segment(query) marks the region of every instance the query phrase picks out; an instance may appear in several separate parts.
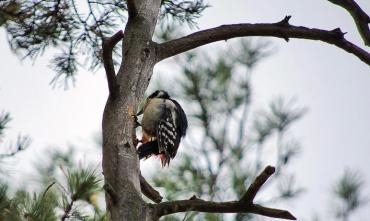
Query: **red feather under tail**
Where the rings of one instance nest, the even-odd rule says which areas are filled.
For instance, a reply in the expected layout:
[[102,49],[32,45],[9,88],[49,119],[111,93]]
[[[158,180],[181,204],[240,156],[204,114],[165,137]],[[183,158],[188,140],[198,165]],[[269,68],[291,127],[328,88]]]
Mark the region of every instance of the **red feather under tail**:
[[158,156],[161,162],[161,164],[162,168],[166,166],[166,164],[169,165],[169,162],[165,154],[159,154]]

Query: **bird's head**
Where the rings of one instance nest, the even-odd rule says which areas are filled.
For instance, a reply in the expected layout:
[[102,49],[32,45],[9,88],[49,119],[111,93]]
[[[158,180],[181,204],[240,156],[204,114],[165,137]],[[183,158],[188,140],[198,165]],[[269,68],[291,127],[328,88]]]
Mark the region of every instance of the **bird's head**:
[[170,99],[170,97],[168,93],[169,92],[167,92],[163,90],[157,90],[151,94],[146,100],[146,103],[142,109],[137,113],[137,116],[141,115],[143,112],[147,103],[152,99],[157,98],[166,99]]
[[166,91],[162,90],[157,90],[151,94],[148,98],[149,99],[157,98],[168,99],[170,98],[169,94]]

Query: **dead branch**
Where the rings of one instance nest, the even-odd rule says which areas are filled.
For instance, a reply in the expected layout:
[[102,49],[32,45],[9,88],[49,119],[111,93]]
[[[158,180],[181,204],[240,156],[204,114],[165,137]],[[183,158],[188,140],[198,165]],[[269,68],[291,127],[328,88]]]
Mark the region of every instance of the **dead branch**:
[[264,170],[255,180],[249,187],[246,192],[242,197],[240,200],[242,202],[253,202],[254,199],[257,193],[271,175],[275,172],[275,168],[271,166],[267,166]]
[[253,24],[247,23],[227,25],[223,25],[218,27],[196,32],[187,36],[159,44],[158,48],[159,54],[158,61],[162,60],[167,58],[210,43],[222,40],[226,40],[237,37],[258,36],[266,36],[282,38],[287,41],[291,38],[317,40],[331,44],[332,44],[354,55],[367,64],[370,65],[370,53],[348,41],[344,37],[344,33],[338,28],[330,31],[313,28],[309,28],[300,26],[294,26],[289,24],[290,16],[286,16],[282,21],[275,23],[267,23]]
[[159,217],[175,213],[182,212],[192,211],[214,213],[251,213],[271,217],[292,220],[297,220],[289,211],[272,208],[264,207],[260,205],[253,203],[253,199],[262,186],[267,180],[275,171],[275,167],[267,166],[264,170],[255,180],[250,186],[247,191],[242,198],[238,201],[218,202],[208,201],[202,200],[194,196],[188,200],[181,200],[161,203],[153,205],[155,217]]
[[351,15],[356,24],[358,31],[360,34],[365,44],[365,45],[370,46],[370,29],[369,31],[370,18],[361,8],[354,0],[327,0],[332,3],[337,5],[347,10]]

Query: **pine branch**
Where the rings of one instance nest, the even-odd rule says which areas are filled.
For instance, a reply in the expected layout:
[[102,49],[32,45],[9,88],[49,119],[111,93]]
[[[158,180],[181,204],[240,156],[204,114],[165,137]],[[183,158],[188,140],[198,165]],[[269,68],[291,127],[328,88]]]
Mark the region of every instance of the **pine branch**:
[[224,25],[218,27],[196,32],[178,39],[172,40],[158,45],[159,53],[158,61],[171,57],[195,48],[214,42],[222,40],[226,40],[237,37],[258,36],[266,36],[282,38],[289,42],[289,38],[316,40],[332,44],[354,55],[367,64],[370,65],[370,53],[348,41],[344,37],[344,33],[338,28],[330,31],[313,28],[309,28],[300,26],[294,26],[289,24],[289,20],[291,16],[286,16],[282,21],[275,23],[266,23],[252,24],[248,23]]
[[370,29],[369,31],[370,18],[361,8],[354,0],[327,0],[332,3],[337,5],[347,10],[351,15],[356,24],[358,31],[360,34],[365,44],[365,45],[370,46]]
[[[82,169],[80,170],[68,171],[65,174],[67,180],[69,200],[66,197],[64,202],[66,202],[64,209],[64,212],[60,220],[63,221],[71,216],[71,214],[71,212],[75,202],[79,200],[83,200],[88,201],[89,198],[100,190],[100,184],[101,180],[98,177],[95,170],[87,169]],[[72,215],[74,215],[74,212],[72,212]]]
[[28,136],[18,135],[17,141],[16,142],[14,146],[11,143],[9,149],[15,149],[7,153],[1,153],[0,155],[0,159],[2,159],[12,157],[19,153],[20,152],[24,150],[30,145],[31,141],[29,137]]
[[68,217],[69,218],[71,210],[72,210],[73,205],[76,200],[77,199],[72,199],[70,203],[67,203],[69,204],[65,207],[64,212],[61,218],[61,221],[65,221]]
[[102,53],[104,65],[105,70],[107,78],[109,91],[111,96],[113,97],[116,95],[117,91],[117,86],[116,77],[113,60],[112,57],[112,52],[115,45],[122,39],[124,35],[122,29],[115,34],[111,37],[103,40]]
[[214,213],[251,213],[271,217],[292,220],[297,220],[289,211],[272,208],[264,207],[260,205],[253,203],[253,199],[262,186],[267,180],[275,171],[275,167],[267,166],[264,170],[255,180],[250,186],[247,191],[241,199],[242,200],[237,201],[219,202],[207,201],[197,198],[194,196],[188,200],[181,200],[161,203],[153,205],[154,209],[154,213],[159,219],[159,217],[175,213],[192,211]]

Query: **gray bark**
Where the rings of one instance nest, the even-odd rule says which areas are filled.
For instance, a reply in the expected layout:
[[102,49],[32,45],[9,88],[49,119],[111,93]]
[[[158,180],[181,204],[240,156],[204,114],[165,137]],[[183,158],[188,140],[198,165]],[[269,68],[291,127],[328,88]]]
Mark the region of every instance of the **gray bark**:
[[105,184],[112,190],[106,193],[106,200],[108,219],[114,221],[122,220],[137,221],[152,220],[150,207],[142,200],[139,178],[140,174],[139,161],[134,144],[133,145],[134,123],[131,114],[136,112],[136,108],[139,102],[142,98],[151,78],[153,68],[156,62],[155,57],[156,45],[151,41],[159,12],[160,4],[160,0],[137,0],[132,3],[135,13],[131,13],[131,15],[124,31],[122,64],[117,74],[116,81],[116,97],[109,96],[104,112],[102,125],[103,129],[103,169]]

